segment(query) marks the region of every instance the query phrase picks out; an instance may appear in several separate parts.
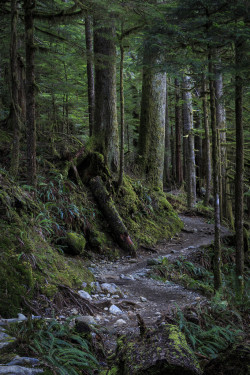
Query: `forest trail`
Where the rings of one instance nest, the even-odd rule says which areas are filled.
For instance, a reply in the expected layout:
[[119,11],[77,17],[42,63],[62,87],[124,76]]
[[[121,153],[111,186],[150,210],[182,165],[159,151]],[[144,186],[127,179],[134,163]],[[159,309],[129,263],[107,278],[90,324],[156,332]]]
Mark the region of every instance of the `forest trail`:
[[[167,315],[170,311],[178,306],[182,308],[200,303],[206,299],[204,296],[196,292],[189,290],[182,286],[168,281],[164,282],[148,278],[147,275],[151,265],[160,257],[167,257],[170,262],[181,256],[188,257],[197,252],[200,247],[208,245],[212,243],[214,238],[214,225],[207,223],[202,217],[187,216],[181,215],[180,217],[184,223],[184,227],[179,235],[170,240],[159,242],[154,249],[154,253],[140,247],[136,260],[126,256],[114,262],[104,260],[96,264],[92,264],[94,274],[98,283],[113,283],[121,290],[123,297],[111,296],[106,303],[96,302],[104,309],[102,313],[97,315],[98,323],[107,328],[108,336],[111,340],[110,344],[112,345],[112,335],[134,333],[139,332],[137,321],[136,314],[140,314],[148,327],[153,326],[157,320],[160,321],[162,316]],[[123,313],[117,314],[111,314],[108,309],[112,303],[121,309]],[[221,231],[222,237],[230,234],[229,230],[222,226]]]

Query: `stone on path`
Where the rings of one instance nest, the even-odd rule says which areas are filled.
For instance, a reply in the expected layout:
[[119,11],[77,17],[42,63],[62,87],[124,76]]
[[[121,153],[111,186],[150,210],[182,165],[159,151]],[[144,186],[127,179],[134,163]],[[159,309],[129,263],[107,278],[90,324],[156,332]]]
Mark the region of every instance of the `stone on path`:
[[111,305],[109,309],[109,312],[114,315],[118,315],[123,314],[122,310],[118,307],[115,305]]
[[92,298],[89,293],[83,290],[79,290],[78,293],[80,296],[81,297],[88,300],[92,300]]

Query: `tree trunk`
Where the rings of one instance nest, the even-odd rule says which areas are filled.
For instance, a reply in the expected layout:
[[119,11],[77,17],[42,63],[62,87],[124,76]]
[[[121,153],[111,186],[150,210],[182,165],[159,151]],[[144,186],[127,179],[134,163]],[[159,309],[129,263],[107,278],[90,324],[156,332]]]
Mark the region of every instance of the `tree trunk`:
[[169,118],[169,110],[168,95],[168,91],[167,82],[166,84],[166,101],[165,120],[165,147],[164,166],[164,181],[165,185],[170,185],[170,175],[171,157],[171,146],[170,142],[171,130]]
[[113,201],[110,197],[110,195],[106,189],[100,176],[96,176],[90,180],[90,185],[92,192],[98,203],[100,207],[102,212],[109,224],[112,231],[112,235],[121,248],[126,251],[133,256],[136,256],[136,251],[135,246],[132,241],[124,224],[117,210]]
[[219,290],[221,286],[222,281],[221,276],[221,251],[220,228],[220,207],[219,184],[218,176],[219,174],[219,168],[218,139],[218,132],[216,126],[216,116],[215,97],[214,76],[214,72],[212,59],[212,55],[210,52],[209,57],[209,76],[210,104],[211,119],[212,137],[212,155],[213,173],[214,207],[214,219],[215,223],[214,250],[213,269],[214,275],[214,289]]
[[205,136],[205,148],[204,152],[205,158],[206,167],[205,169],[206,173],[206,177],[205,181],[206,181],[205,187],[206,193],[205,191],[204,204],[206,206],[208,206],[209,202],[211,187],[211,160],[210,143],[209,126],[208,113],[207,92],[207,88],[205,75],[203,73],[202,83],[203,97],[202,95],[203,101],[203,121]]
[[30,185],[36,186],[36,134],[35,111],[35,70],[34,59],[35,55],[34,36],[34,22],[33,13],[35,6],[35,0],[24,0],[25,20],[25,31],[26,53],[26,116],[27,138],[27,178]]
[[87,64],[87,68],[88,90],[88,101],[89,123],[89,135],[92,136],[94,123],[94,115],[95,101],[94,80],[94,63],[93,42],[92,27],[91,16],[87,15],[85,19],[85,36],[86,42]]
[[[124,166],[124,130],[125,126],[124,119],[124,89],[123,76],[124,56],[124,52],[123,41],[121,41],[120,46],[120,163],[119,170],[118,189],[122,184],[123,180]],[[123,33],[123,29],[122,27],[122,31]]]
[[235,186],[235,222],[236,244],[236,269],[237,291],[239,297],[242,298],[244,287],[244,247],[243,224],[243,186],[244,164],[244,145],[243,122],[243,113],[242,109],[243,105],[243,83],[242,74],[240,70],[241,62],[243,59],[243,41],[238,37],[235,43],[235,63],[236,67],[235,86],[235,112],[236,134],[236,163]]
[[175,79],[175,132],[176,154],[176,181],[179,186],[182,184],[183,180],[182,156],[182,144],[181,140],[182,132],[182,117],[180,99],[181,101],[180,89],[180,85],[178,79]]
[[165,119],[166,97],[166,73],[158,71],[157,68],[160,60],[158,51],[152,50],[150,43],[146,40],[144,47],[144,60],[143,75],[142,90],[141,111],[138,146],[139,162],[141,169],[142,175],[146,177],[146,181],[156,188],[163,188],[164,153],[165,143]]
[[202,138],[200,134],[199,130],[201,129],[201,117],[200,112],[201,111],[197,110],[194,113],[194,128],[199,131],[196,133],[194,138],[195,152],[195,158],[196,172],[196,176],[197,180],[196,185],[197,192],[201,192],[202,182],[202,151],[203,153],[202,146]]
[[119,143],[116,100],[116,56],[115,33],[115,27],[104,27],[95,21],[94,42],[95,64],[95,93],[98,93],[95,100],[95,118],[93,130],[95,149],[103,155],[106,163],[113,172],[116,172],[118,168],[119,150]]
[[15,177],[17,176],[19,168],[20,148],[20,123],[21,119],[19,103],[18,96],[18,67],[17,44],[17,25],[18,19],[17,4],[17,0],[11,0],[11,48],[10,52],[11,78],[11,96],[12,116],[13,142],[12,146],[11,163],[11,174]]
[[216,106],[216,127],[220,133],[219,142],[219,154],[220,166],[219,164],[220,170],[219,177],[220,197],[220,201],[221,219],[226,217],[227,206],[226,185],[227,187],[226,176],[227,159],[226,148],[226,117],[224,104],[223,99],[223,79],[222,74],[220,70],[220,66],[216,64],[215,73],[216,71],[215,82],[215,98],[216,98],[215,102]]
[[187,198],[187,202],[188,208],[192,208],[196,202],[196,181],[195,158],[194,142],[193,127],[193,119],[192,98],[190,76],[184,76],[183,83],[183,101],[184,101],[183,105],[184,127],[185,148],[186,156],[186,176]]

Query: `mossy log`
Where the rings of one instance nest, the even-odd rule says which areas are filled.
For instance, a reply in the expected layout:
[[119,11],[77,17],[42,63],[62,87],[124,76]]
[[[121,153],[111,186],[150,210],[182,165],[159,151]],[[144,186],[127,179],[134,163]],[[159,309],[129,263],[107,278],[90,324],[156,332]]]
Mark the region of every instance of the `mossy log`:
[[136,257],[136,249],[134,244],[129,235],[126,227],[124,224],[122,219],[117,210],[115,205],[106,188],[100,176],[96,176],[90,180],[90,185],[92,192],[100,207],[103,214],[107,220],[112,230],[112,234],[115,240],[119,245],[120,247],[131,255]]

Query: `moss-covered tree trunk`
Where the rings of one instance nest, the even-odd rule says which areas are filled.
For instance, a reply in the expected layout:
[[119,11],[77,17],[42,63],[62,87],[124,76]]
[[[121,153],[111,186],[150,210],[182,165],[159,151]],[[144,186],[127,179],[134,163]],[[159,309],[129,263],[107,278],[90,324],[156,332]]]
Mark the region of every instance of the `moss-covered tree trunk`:
[[17,43],[17,25],[18,19],[17,4],[17,0],[11,0],[11,40],[10,57],[11,79],[11,96],[12,116],[11,120],[12,122],[13,136],[13,140],[11,158],[11,172],[14,177],[16,177],[18,173],[19,168],[20,148],[20,120],[21,120],[19,103],[18,96],[18,66]]
[[236,163],[235,186],[235,222],[236,244],[236,270],[237,290],[239,297],[242,297],[244,288],[244,240],[243,217],[243,187],[244,165],[244,144],[243,121],[243,84],[242,73],[240,70],[242,61],[244,57],[243,52],[244,43],[241,37],[237,37],[235,44],[235,64],[236,68],[235,83],[235,114],[236,136]]
[[85,16],[85,37],[86,41],[87,63],[87,69],[88,91],[88,101],[89,123],[89,135],[92,136],[93,129],[94,123],[94,115],[95,101],[94,80],[94,60],[93,45],[92,20],[90,15]]
[[[124,134],[125,122],[124,101],[124,76],[123,78],[124,72],[123,74],[124,66],[124,51],[123,40],[121,40],[120,43],[120,153],[119,168],[118,189],[122,184],[123,180],[124,168]],[[121,33],[123,33],[123,24],[121,28]]]
[[34,33],[34,19],[33,14],[35,7],[35,0],[24,0],[25,22],[25,33],[26,55],[26,117],[27,139],[27,178],[29,184],[35,186],[36,184],[36,133],[35,110],[35,56]]
[[194,144],[193,125],[193,110],[192,105],[191,80],[189,76],[184,76],[183,81],[183,110],[184,130],[185,148],[186,170],[185,178],[186,182],[187,196],[187,204],[189,208],[193,207],[196,202],[196,179],[195,156]]
[[152,46],[150,41],[146,40],[144,44],[143,74],[142,89],[141,112],[138,147],[138,158],[141,171],[147,182],[151,184],[153,187],[162,189],[163,185],[164,155],[165,141],[165,119],[166,97],[166,73],[158,70],[160,58],[158,49]]
[[219,151],[218,147],[219,143],[219,137],[218,130],[216,127],[216,115],[215,96],[214,73],[214,68],[212,59],[213,55],[210,51],[209,56],[209,77],[210,105],[211,120],[212,136],[212,156],[213,176],[214,210],[214,227],[215,231],[214,240],[214,257],[213,261],[214,283],[214,289],[216,290],[220,289],[222,281],[221,274],[221,246],[220,223],[220,205],[219,182]]
[[[107,20],[94,21],[94,43],[95,65],[95,91],[96,95],[95,102],[95,117],[93,131],[95,149],[104,155],[105,161],[111,170],[116,172],[118,168],[119,150],[118,124],[117,119],[116,96],[116,56],[115,33],[115,27],[109,25],[112,23],[112,19]],[[108,26],[104,27],[105,22]]]
[[168,90],[168,84],[166,84],[166,101],[165,120],[165,146],[164,165],[164,183],[169,186],[170,186],[170,182],[171,178],[170,179],[171,172],[170,174],[171,162],[171,145],[170,141],[171,133],[171,129],[169,115],[169,109]]
[[207,87],[205,74],[203,74],[202,81],[202,88],[203,94],[202,93],[203,104],[203,122],[205,137],[204,143],[205,147],[204,146],[205,164],[205,176],[206,174],[205,181],[205,188],[206,190],[204,200],[204,204],[206,207],[209,203],[209,200],[211,188],[211,178],[212,180],[211,173],[211,161],[210,142],[209,125],[208,110],[207,91]]
[[182,132],[182,121],[181,106],[180,102],[181,98],[180,91],[180,84],[178,79],[175,79],[175,132],[176,154],[176,181],[178,185],[181,185],[183,181],[183,177],[182,156],[182,144],[181,140]]
[[106,219],[112,231],[112,235],[121,248],[129,253],[130,255],[135,256],[136,252],[135,246],[128,233],[128,230],[124,224],[122,219],[117,210],[114,203],[109,194],[100,176],[98,176],[91,179],[89,183],[93,194],[97,201],[100,207],[102,212]]

